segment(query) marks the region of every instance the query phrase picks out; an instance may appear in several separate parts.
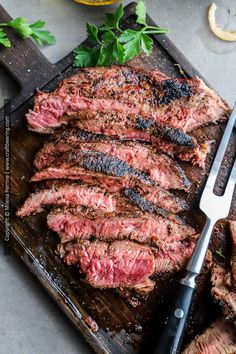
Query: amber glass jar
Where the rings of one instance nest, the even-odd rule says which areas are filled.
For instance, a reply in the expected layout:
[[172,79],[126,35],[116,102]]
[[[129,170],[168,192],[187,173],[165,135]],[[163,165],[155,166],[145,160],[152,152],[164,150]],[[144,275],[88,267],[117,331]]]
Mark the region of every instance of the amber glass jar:
[[73,0],[79,3],[88,5],[93,6],[100,6],[113,4],[121,0]]

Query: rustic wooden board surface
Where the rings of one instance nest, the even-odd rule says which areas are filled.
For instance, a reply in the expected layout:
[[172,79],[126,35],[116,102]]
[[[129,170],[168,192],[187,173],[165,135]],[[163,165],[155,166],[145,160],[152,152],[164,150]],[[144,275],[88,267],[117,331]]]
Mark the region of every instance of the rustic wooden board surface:
[[[173,278],[166,276],[157,278],[157,287],[138,307],[133,308],[113,290],[104,290],[94,289],[85,284],[76,271],[64,265],[54,252],[55,246],[58,241],[57,236],[46,229],[46,213],[21,220],[15,216],[15,210],[24,199],[30,189],[29,179],[32,175],[32,164],[35,154],[43,144],[44,137],[27,131],[24,116],[33,103],[32,98],[35,87],[43,88],[46,92],[54,89],[58,80],[73,73],[75,69],[71,67],[72,59],[72,53],[57,64],[53,65],[48,62],[30,41],[24,42],[13,35],[14,46],[12,50],[8,52],[2,48],[0,52],[0,61],[14,76],[18,81],[22,89],[21,93],[13,102],[11,108],[11,203],[11,247],[15,254],[23,260],[26,265],[35,275],[82,334],[86,340],[97,353],[129,353],[148,352],[161,329],[168,305],[173,297],[175,286],[180,273]],[[173,64],[179,63],[188,77],[201,76],[184,57],[166,36],[156,38],[153,54],[149,58],[142,56],[132,61],[133,65],[153,69],[158,69],[173,77],[180,77],[178,67]],[[224,129],[224,125],[220,125],[197,130],[193,134],[199,139],[206,139],[213,140],[212,151],[208,158],[206,171],[186,164],[182,164],[193,183],[193,188],[187,199],[192,208],[190,213],[183,215],[189,223],[193,225],[200,231],[203,226],[204,218],[197,207],[199,196],[212,160]],[[210,286],[208,274],[199,279],[200,287],[193,308],[185,338],[185,344],[195,335],[218,316],[218,310],[211,300],[209,290]],[[228,234],[227,221],[218,223],[215,229],[213,241],[211,247],[214,257],[216,257],[215,250],[220,248],[226,256],[230,251],[230,244]],[[235,151],[236,143],[234,135],[226,156],[223,171],[218,180],[218,190],[223,186],[223,182],[227,176]],[[134,3],[126,7],[124,26],[134,27]],[[99,331],[94,334],[81,318],[89,314],[98,323]],[[0,20],[3,21],[9,17],[0,6]],[[230,218],[235,220],[236,202],[235,197]],[[1,119],[1,144],[4,140],[3,127],[3,122]],[[1,230],[3,230],[3,214],[0,215]],[[3,185],[3,172],[1,174],[1,185]],[[149,23],[153,23],[149,17]],[[11,65],[8,64],[11,57]],[[3,196],[1,191],[1,200]]]

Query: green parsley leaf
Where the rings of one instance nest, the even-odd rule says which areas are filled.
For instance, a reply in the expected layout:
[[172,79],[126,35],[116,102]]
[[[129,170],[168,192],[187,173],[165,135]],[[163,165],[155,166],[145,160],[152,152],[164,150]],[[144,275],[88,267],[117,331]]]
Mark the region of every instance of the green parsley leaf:
[[102,35],[103,40],[107,43],[113,43],[117,41],[117,39],[115,35],[111,30],[106,30],[108,31],[104,32],[103,37]]
[[141,46],[142,50],[146,55],[150,55],[152,53],[153,47],[153,42],[152,38],[151,38],[147,35],[143,33],[141,33]]
[[105,21],[104,26],[99,29],[101,30],[105,31],[103,30],[119,29],[119,23],[124,14],[124,12],[122,4],[121,4],[114,13],[107,13],[105,16]]
[[19,17],[14,20],[9,21],[7,24],[7,26],[12,28],[24,39],[30,37],[31,33],[32,35],[32,30],[27,22],[27,19],[26,19],[22,17]]
[[129,29],[122,31],[119,26],[121,19],[124,13],[123,6],[121,5],[116,9],[115,13],[106,14],[104,27],[99,28],[89,23],[87,25],[88,36],[90,40],[97,43],[96,49],[81,47],[74,53],[76,54],[74,64],[76,66],[109,65],[113,63],[123,64],[143,52],[149,56],[153,49],[153,39],[148,35],[155,34],[162,34],[167,32],[169,30],[154,26],[148,26],[146,23],[146,6],[144,0],[139,0],[136,7],[136,12],[137,18],[136,23],[140,24],[137,30]]
[[93,24],[89,23],[87,23],[87,34],[89,39],[93,42],[99,43],[98,34],[98,27]]
[[55,38],[49,31],[43,30],[42,31],[43,26],[44,28],[45,22],[41,20],[39,20],[32,24],[28,24],[26,19],[22,17],[19,17],[14,20],[12,20],[6,23],[2,23],[1,22],[0,27],[4,26],[13,28],[15,32],[16,32],[24,39],[31,37],[40,45],[47,44],[51,44],[55,43]]
[[44,43],[49,45],[54,44],[56,40],[55,38],[49,31],[45,30],[41,30],[42,26],[43,28],[45,24],[45,22],[41,20],[39,20],[29,26],[31,28],[32,32],[31,36],[39,45],[43,45]]
[[99,55],[97,63],[97,67],[98,66],[110,65],[113,61],[112,48],[109,46],[101,46]]
[[44,43],[49,45],[54,44],[56,40],[54,36],[48,31],[47,30],[43,30],[40,28],[44,27],[45,23],[44,21],[40,20],[37,21],[29,26],[31,28],[32,32],[31,36],[39,45],[43,45]]
[[125,43],[123,47],[124,47],[124,62],[131,60],[131,59],[140,54],[141,50],[141,37],[142,33],[138,31],[131,30],[127,30],[121,35],[120,40],[121,43]]
[[146,25],[146,5],[144,1],[143,0],[139,0],[136,6],[136,12],[135,10],[137,17],[136,23],[137,22],[139,24],[147,26]]
[[11,43],[9,39],[8,39],[6,34],[3,30],[3,29],[0,28],[0,44],[7,48],[11,47]]
[[115,60],[115,62],[122,64],[124,59],[124,48],[122,44],[117,41],[114,46],[113,49],[113,57]]
[[99,54],[99,49],[97,48],[89,48],[82,46],[80,46],[74,50],[75,56],[73,65],[77,67],[87,67],[96,65],[98,56]]

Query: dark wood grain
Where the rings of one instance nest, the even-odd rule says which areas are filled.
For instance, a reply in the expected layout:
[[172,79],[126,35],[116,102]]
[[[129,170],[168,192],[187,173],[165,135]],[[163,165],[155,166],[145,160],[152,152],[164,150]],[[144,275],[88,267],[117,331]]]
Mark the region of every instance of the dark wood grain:
[[[24,117],[25,113],[32,107],[32,92],[36,86],[50,91],[54,89],[59,80],[73,73],[76,69],[71,67],[72,59],[72,53],[53,67],[46,60],[28,40],[25,44],[29,53],[34,52],[35,61],[44,62],[46,75],[44,83],[41,79],[36,63],[34,75],[30,76],[31,84],[31,92],[27,91],[27,95],[22,95],[18,98],[17,105],[12,111],[11,121],[11,247],[13,252],[24,262],[79,330],[96,353],[128,353],[149,352],[153,341],[159,332],[168,306],[174,293],[175,286],[180,274],[173,277],[165,275],[156,278],[157,288],[134,309],[115,291],[94,289],[84,283],[78,274],[76,269],[65,266],[53,251],[58,240],[56,235],[46,229],[46,213],[21,220],[15,216],[16,209],[24,199],[30,189],[29,180],[33,173],[32,166],[34,155],[42,145],[45,138],[27,130]],[[193,187],[187,198],[192,211],[182,216],[200,231],[204,222],[204,217],[197,208],[199,196],[224,129],[224,125],[219,125],[197,130],[194,133],[198,139],[205,139],[214,140],[212,151],[207,160],[206,171],[183,163],[182,165],[189,177],[193,182]],[[143,55],[133,60],[132,65],[154,69],[158,69],[175,78],[180,76],[178,69],[174,64],[179,63],[188,77],[201,76],[165,35],[156,39],[152,56],[148,57]],[[210,286],[209,277],[206,273],[200,277],[198,294],[193,307],[192,314],[185,336],[185,344],[218,316],[218,311],[211,300],[209,290]],[[228,238],[227,221],[217,223],[211,247],[214,257],[216,248],[221,248],[224,254],[228,254],[230,248]],[[21,84],[22,92],[26,92],[28,83],[21,75],[19,71],[20,65],[27,69],[27,61],[15,64],[15,58],[18,53],[13,51],[11,72]],[[223,174],[218,181],[218,188],[222,187],[223,182],[228,174],[236,146],[234,135],[225,159]],[[126,19],[123,26],[134,27],[134,5],[132,4],[125,9]],[[97,323],[100,330],[94,334],[81,318],[87,315],[91,316]],[[22,48],[23,42],[18,38],[14,38],[16,48]],[[235,219],[236,203],[235,197],[230,218]],[[4,138],[2,122],[0,139],[2,145]],[[0,182],[3,186],[3,172],[1,163],[1,171]],[[0,214],[1,230],[3,230],[3,214]],[[1,190],[1,200],[3,200],[3,195]],[[2,60],[2,51],[0,54]]]

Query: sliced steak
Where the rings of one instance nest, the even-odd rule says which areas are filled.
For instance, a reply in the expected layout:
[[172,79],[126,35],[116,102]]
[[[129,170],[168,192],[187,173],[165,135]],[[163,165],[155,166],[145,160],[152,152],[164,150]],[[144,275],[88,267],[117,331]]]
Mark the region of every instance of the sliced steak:
[[188,236],[195,234],[195,230],[189,226],[182,223],[178,220],[171,220],[158,216],[137,212],[116,213],[115,215],[85,210],[84,211],[79,208],[75,208],[71,209],[64,209],[54,210],[49,213],[47,219],[48,227],[59,234],[61,243],[63,243],[80,238],[81,240],[94,238],[105,241],[124,240],[132,240],[141,243],[146,243],[152,245],[161,245],[162,242],[168,242],[170,243],[184,239]]
[[134,115],[128,115],[122,112],[100,111],[100,112],[84,110],[75,113],[73,120],[71,122],[71,117],[65,117],[66,121],[71,123],[80,130],[88,132],[92,132],[98,134],[104,134],[113,138],[114,139],[118,139],[134,141],[142,141],[152,143],[154,147],[161,151],[169,154],[170,156],[179,158],[181,160],[188,161],[203,168],[204,168],[207,155],[210,150],[210,142],[205,142],[200,144],[192,137],[178,129],[171,128],[167,126],[161,125],[153,120]]
[[231,263],[231,272],[233,280],[234,285],[236,288],[236,221],[230,221],[229,226],[230,226],[230,230],[232,241],[232,246]]
[[182,269],[190,258],[194,249],[197,239],[199,235],[193,235],[188,237],[183,240],[163,243],[163,246],[159,246],[159,250],[155,250],[156,272],[160,274],[161,273],[173,273],[178,271]]
[[112,193],[119,192],[123,193],[127,198],[144,211],[153,212],[157,212],[160,207],[165,210],[172,213],[177,213],[188,209],[188,206],[184,199],[180,198],[164,189],[159,186],[153,186],[142,183],[137,179],[127,176],[121,178],[108,176],[105,176],[96,172],[84,172],[75,166],[67,169],[61,168],[50,167],[38,172],[31,178],[32,182],[50,179],[61,179],[80,180],[93,185],[98,185],[103,188]]
[[84,184],[83,185],[76,183],[63,183],[55,183],[49,188],[43,188],[43,189],[31,194],[26,200],[22,206],[18,209],[16,215],[22,217],[27,216],[31,214],[35,214],[43,211],[43,207],[49,205],[49,206],[53,205],[60,206],[60,205],[67,206],[85,206],[91,208],[103,210],[108,212],[112,212],[116,210],[117,206],[117,198],[115,194],[107,193],[102,189],[96,186],[91,186]]
[[164,154],[155,152],[151,147],[145,146],[138,143],[130,142],[107,141],[95,142],[78,142],[78,140],[72,144],[71,139],[67,142],[61,141],[57,143],[53,142],[46,143],[42,149],[37,155],[35,161],[35,166],[39,169],[51,166],[67,168],[72,165],[87,170],[104,173],[110,175],[120,177],[127,175],[133,176],[152,184],[156,183],[167,189],[180,189],[188,191],[190,187],[190,183],[185,174],[183,169],[171,158]]
[[235,221],[230,223],[230,228],[232,239],[232,250],[231,263],[229,267],[225,265],[215,264],[212,268],[212,273],[211,278],[212,286],[211,293],[215,302],[220,306],[226,319],[231,321],[236,327],[236,289],[235,266],[236,242],[236,223]]
[[[86,241],[71,242],[59,245],[57,250],[61,258],[63,258],[65,263],[69,265],[78,265],[81,272],[86,275],[86,279],[92,286],[99,287],[131,287],[140,290],[151,291],[154,287],[154,282],[148,278],[155,274],[170,273],[178,270],[183,267],[191,255],[195,244],[193,240],[174,242],[174,245],[169,244],[165,244],[160,250],[141,245],[131,241],[115,241],[111,243],[107,243],[102,241]],[[146,276],[141,281],[139,276],[140,272]],[[134,282],[134,274],[136,274],[136,281]],[[138,258],[138,264],[135,262]],[[169,254],[173,251],[173,255]],[[143,249],[146,252],[143,254]]]
[[189,135],[178,129],[172,128],[158,123],[152,119],[145,118],[141,116],[129,114],[121,112],[111,111],[99,111],[83,110],[74,113],[68,117],[67,115],[64,119],[75,127],[85,131],[116,137],[126,140],[138,140],[150,142],[155,142],[155,137],[159,137],[176,144],[178,146],[185,146],[192,149],[196,144],[196,140]]
[[208,328],[201,334],[196,337],[189,345],[184,351],[183,354],[236,354],[236,333],[234,328],[223,319],[218,319]]
[[107,110],[123,112],[130,114],[143,115],[144,117],[153,118],[156,122],[180,129],[186,132],[194,129],[210,122],[216,122],[225,119],[229,112],[229,108],[226,103],[222,101],[216,93],[205,85],[201,79],[178,79],[156,80],[152,73],[126,66],[114,66],[110,68],[92,68],[80,69],[78,73],[62,81],[57,89],[51,93],[38,92],[35,98],[34,110],[29,111],[27,118],[28,124],[30,129],[38,132],[51,132],[52,127],[56,127],[61,125],[61,120],[64,115],[70,115],[79,110],[88,109],[96,111]]
[[116,241],[111,244],[99,241],[82,241],[74,244],[68,244],[59,246],[59,250],[61,257],[64,257],[64,261],[69,265],[77,264],[80,270],[86,277],[86,281],[94,287],[105,288],[127,287],[146,290],[147,292],[153,289],[155,284],[149,277],[153,275],[155,271],[155,260],[153,252],[149,247],[141,245],[128,241]]

